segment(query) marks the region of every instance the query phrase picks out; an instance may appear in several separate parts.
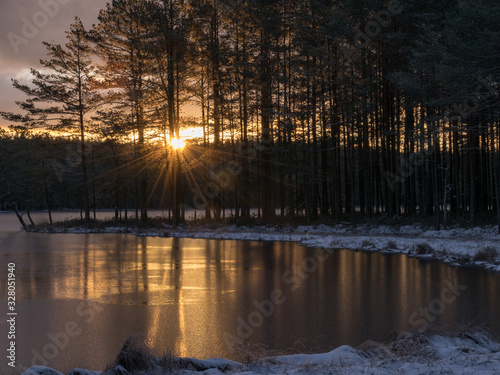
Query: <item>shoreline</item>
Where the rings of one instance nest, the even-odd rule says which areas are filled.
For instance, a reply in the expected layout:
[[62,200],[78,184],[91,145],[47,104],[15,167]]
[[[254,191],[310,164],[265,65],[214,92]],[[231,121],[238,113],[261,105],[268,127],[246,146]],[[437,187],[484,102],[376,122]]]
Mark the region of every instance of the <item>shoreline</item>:
[[171,226],[163,223],[160,228],[142,228],[120,225],[105,225],[100,228],[89,229],[82,225],[69,225],[63,221],[50,226],[43,226],[32,231],[40,233],[63,233],[84,234],[115,233],[154,237],[219,240],[293,242],[311,248],[345,249],[386,254],[399,254],[429,261],[438,261],[454,267],[474,267],[496,272],[500,272],[500,236],[495,225],[466,229],[457,227],[452,229],[436,231],[423,228],[418,224],[398,227],[394,226],[368,224],[355,227],[344,224],[333,226],[324,225],[288,227],[223,225],[216,228],[208,226],[182,226],[175,229]]

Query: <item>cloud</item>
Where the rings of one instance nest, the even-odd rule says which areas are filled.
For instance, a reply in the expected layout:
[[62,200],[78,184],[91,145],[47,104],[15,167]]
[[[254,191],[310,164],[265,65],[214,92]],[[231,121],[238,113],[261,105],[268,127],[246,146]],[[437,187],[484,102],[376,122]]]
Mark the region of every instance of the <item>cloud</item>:
[[66,37],[65,33],[76,16],[81,18],[87,28],[97,22],[97,17],[99,10],[105,8],[107,0],[0,0],[0,110],[15,111],[14,100],[23,99],[11,85],[10,78],[15,78],[31,67],[39,68],[39,60],[46,57],[46,50],[42,43],[43,41],[61,43],[65,43]]

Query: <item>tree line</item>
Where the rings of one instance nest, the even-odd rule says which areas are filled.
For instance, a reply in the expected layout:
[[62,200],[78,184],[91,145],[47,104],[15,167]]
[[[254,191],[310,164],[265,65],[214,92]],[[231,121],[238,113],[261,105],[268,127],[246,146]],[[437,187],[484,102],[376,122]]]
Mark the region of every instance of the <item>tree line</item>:
[[[497,217],[500,230],[500,141],[498,84],[500,73],[500,4],[493,0],[419,0],[408,3],[395,0],[265,0],[115,0],[99,13],[98,23],[87,30],[78,18],[67,33],[68,42],[64,46],[47,43],[48,59],[41,61],[43,69],[32,69],[33,81],[28,85],[14,80],[13,85],[28,96],[19,105],[24,114],[2,113],[13,125],[16,135],[2,135],[3,154],[10,145],[47,137],[42,143],[57,147],[55,135],[41,135],[40,130],[72,132],[79,145],[78,199],[88,221],[95,206],[135,210],[144,223],[150,207],[171,207],[174,223],[180,223],[184,206],[203,210],[207,218],[221,218],[229,206],[237,218],[249,218],[254,208],[263,219],[304,216],[309,223],[324,217],[337,221],[384,216],[429,216],[437,230],[452,217],[466,217],[473,226],[480,217]],[[170,148],[168,140],[178,138],[185,127],[199,128],[199,137],[191,140],[183,151]],[[36,183],[47,186],[47,201],[62,188],[52,174],[53,185],[37,177]],[[4,191],[9,179],[15,181],[4,168]],[[27,153],[24,146],[15,152]]]

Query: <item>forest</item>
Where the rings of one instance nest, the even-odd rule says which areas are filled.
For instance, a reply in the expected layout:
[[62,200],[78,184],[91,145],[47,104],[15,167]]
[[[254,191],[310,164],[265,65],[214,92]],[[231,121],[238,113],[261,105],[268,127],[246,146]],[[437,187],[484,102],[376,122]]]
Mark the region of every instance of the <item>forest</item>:
[[81,209],[83,219],[90,222],[96,209],[114,209],[116,219],[133,219],[145,225],[149,209],[167,210],[175,226],[184,221],[184,210],[194,208],[207,219],[224,219],[229,209],[233,218],[244,220],[253,217],[269,222],[280,217],[312,223],[324,220],[334,222],[391,217],[427,218],[436,230],[457,218],[465,218],[471,227],[484,219],[500,226],[500,3],[495,0],[400,0],[113,0],[100,13],[97,23],[86,28],[77,17],[67,32],[67,44],[44,43],[48,51],[39,68],[31,69],[31,82],[13,81],[13,86],[25,94],[26,99],[18,103],[20,113],[0,112],[11,127],[0,130],[0,210],[30,210]]

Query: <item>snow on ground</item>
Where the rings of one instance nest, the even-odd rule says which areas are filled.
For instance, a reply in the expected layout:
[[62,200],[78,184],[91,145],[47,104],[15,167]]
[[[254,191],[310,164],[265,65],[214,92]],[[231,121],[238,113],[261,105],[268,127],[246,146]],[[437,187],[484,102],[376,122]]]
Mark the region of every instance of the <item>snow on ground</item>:
[[122,227],[108,227],[103,230],[93,230],[74,228],[58,228],[49,230],[54,232],[88,233],[96,232],[119,233],[129,233],[141,236],[153,236],[229,240],[276,241],[287,241],[296,242],[308,247],[333,248],[341,248],[366,251],[399,254],[405,254],[426,259],[436,259],[455,266],[472,265],[495,271],[500,271],[500,236],[496,226],[478,227],[469,229],[459,228],[438,231],[425,229],[417,225],[396,227],[390,226],[363,225],[355,227],[348,225],[340,224],[335,226],[306,226],[278,228],[261,226],[257,227],[234,226],[226,226],[215,229],[204,227],[181,227],[176,229],[166,224],[162,230],[145,230],[139,231],[135,229]]
[[[127,361],[142,364],[141,368],[126,368],[117,360],[111,370],[102,373],[77,369],[71,371],[67,375],[134,375],[185,374],[264,374],[375,374],[379,375],[390,374],[426,375],[431,374],[464,374],[487,375],[500,374],[500,345],[481,333],[463,334],[453,337],[416,335],[404,332],[393,343],[386,345],[370,342],[363,343],[357,350],[348,346],[342,346],[328,353],[318,354],[303,354],[263,358],[246,364],[220,359],[203,360],[171,357],[160,359],[152,357],[144,361]],[[63,375],[56,371],[43,367],[32,367],[22,375]],[[126,354],[122,358],[132,358]]]

